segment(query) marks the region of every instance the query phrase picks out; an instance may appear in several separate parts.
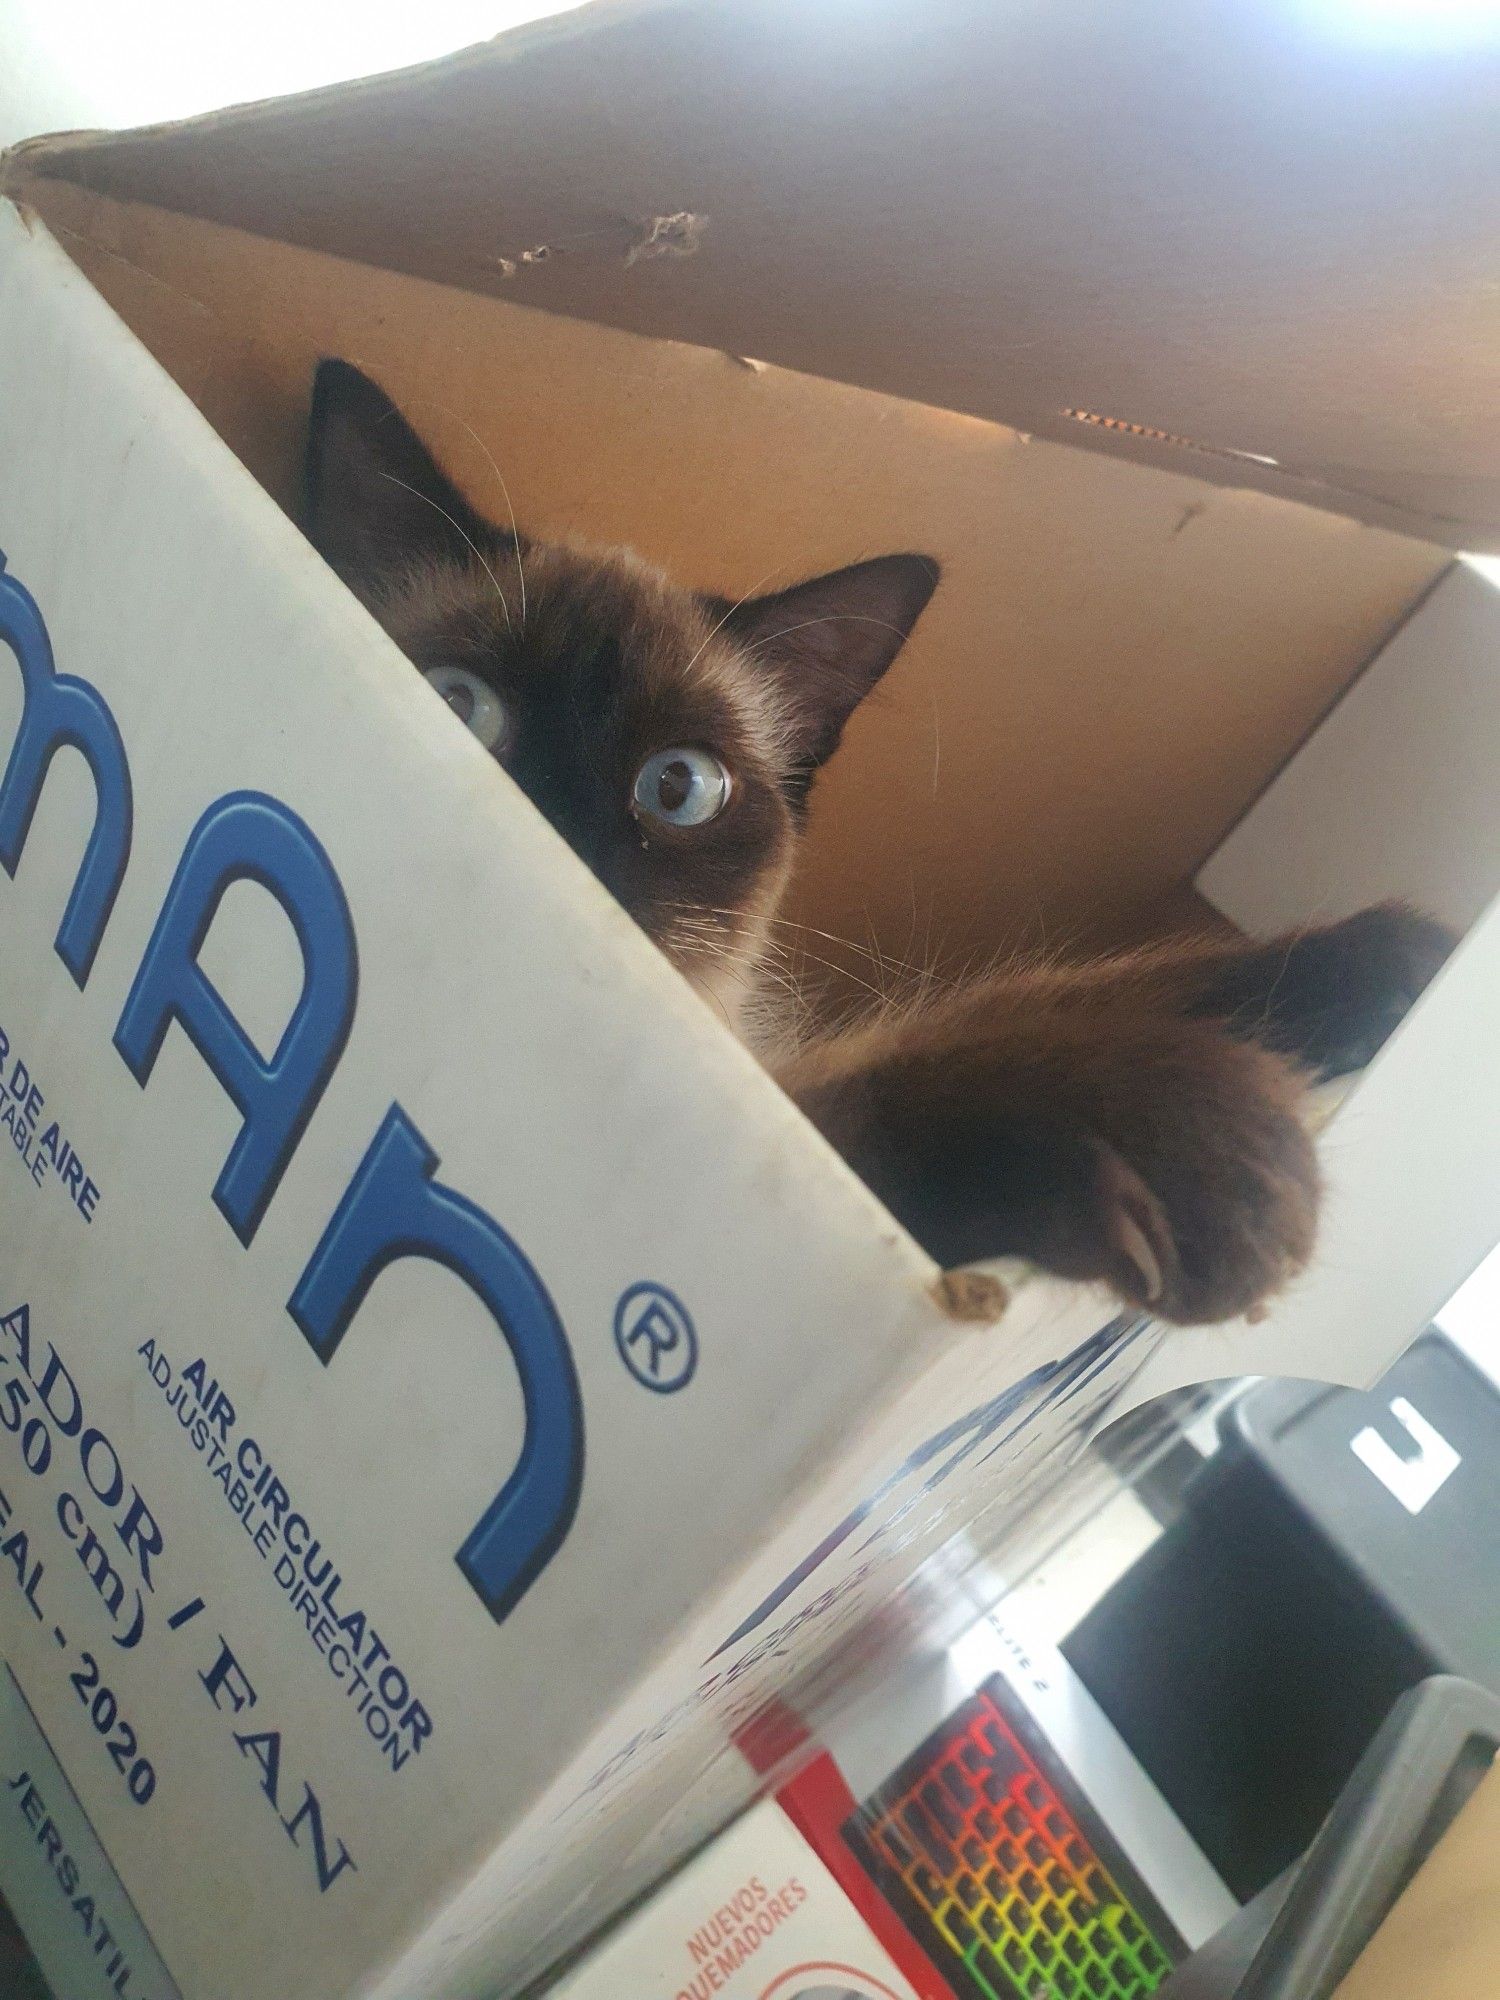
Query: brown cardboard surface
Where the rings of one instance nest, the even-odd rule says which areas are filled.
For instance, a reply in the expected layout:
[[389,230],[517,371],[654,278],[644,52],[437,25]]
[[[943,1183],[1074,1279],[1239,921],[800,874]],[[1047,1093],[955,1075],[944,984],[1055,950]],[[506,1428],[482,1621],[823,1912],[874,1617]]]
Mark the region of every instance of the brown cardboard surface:
[[[1214,482],[1267,487],[1459,546],[1500,545],[1500,302],[1493,257],[1500,214],[1500,48],[1380,46],[1316,6],[1185,0],[1101,8],[1094,0],[935,0],[898,6],[882,0],[609,0],[417,71],[140,135],[68,139],[24,150],[12,174],[53,176],[550,310],[751,356],[1198,472]],[[1080,422],[1077,413],[1125,421],[1129,432]]]
[[273,494],[293,504],[312,363],[324,351],[357,359],[396,395],[479,503],[504,516],[497,468],[527,529],[633,544],[690,584],[736,594],[874,553],[916,546],[941,558],[945,579],[914,640],[850,736],[819,797],[798,914],[812,970],[827,956],[870,984],[899,976],[836,950],[822,932],[906,961],[937,951],[951,963],[1019,941],[1089,939],[1140,929],[1184,881],[1444,565],[1441,550],[1295,504],[1023,438],[1008,429],[686,346],[641,339],[151,210],[112,203],[57,182],[37,188],[46,217],[92,280],[143,337]]
[[1500,1982],[1500,1774],[1492,1770],[1394,1907],[1338,1991],[1337,2000],[1487,2000]]

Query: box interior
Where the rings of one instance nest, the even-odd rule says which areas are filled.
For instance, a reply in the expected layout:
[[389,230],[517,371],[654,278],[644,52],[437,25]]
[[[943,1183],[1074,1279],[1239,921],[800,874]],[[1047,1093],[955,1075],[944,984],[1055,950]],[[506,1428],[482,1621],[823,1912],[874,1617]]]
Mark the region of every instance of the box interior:
[[1461,549],[1500,539],[1500,346],[1474,337],[1485,302],[1464,168],[1490,135],[1482,65],[1416,63],[1334,40],[1280,11],[1161,0],[1148,38],[1127,10],[860,7],[857,21],[782,0],[606,0],[414,71],[138,134],[69,136],[20,148],[7,184],[33,206],[278,501],[295,510],[308,381],[320,353],[355,358],[394,394],[478,504],[502,512],[497,467],[529,532],[632,544],[685,583],[737,594],[890,549],[921,548],[945,567],[935,603],[823,782],[791,914],[808,974],[886,989],[911,962],[957,968],[1018,945],[1096,944],[1209,917],[1187,886],[1200,866]]
[[835,993],[898,986],[911,963],[957,967],[1016,946],[1098,943],[1208,917],[1186,886],[1204,859],[1448,563],[1443,548],[1277,497],[1028,438],[1007,427],[681,343],[645,338],[44,179],[27,192],[64,245],[274,496],[295,511],[308,387],[319,354],[354,358],[389,389],[479,506],[504,517],[497,468],[529,533],[631,544],[685,583],[737,595],[881,552],[916,547],[939,558],[945,577],[917,632],[821,782],[787,936],[813,983],[828,973]]

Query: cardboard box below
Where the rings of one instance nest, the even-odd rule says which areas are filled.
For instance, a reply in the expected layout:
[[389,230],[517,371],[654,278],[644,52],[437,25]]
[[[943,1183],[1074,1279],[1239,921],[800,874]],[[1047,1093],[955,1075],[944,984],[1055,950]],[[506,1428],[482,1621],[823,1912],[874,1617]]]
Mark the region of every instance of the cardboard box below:
[[1500,1948],[1500,1782],[1492,1769],[1402,1895],[1339,1988],[1336,2000],[1402,2000],[1419,1991],[1426,2000],[1464,2000],[1487,1989]]

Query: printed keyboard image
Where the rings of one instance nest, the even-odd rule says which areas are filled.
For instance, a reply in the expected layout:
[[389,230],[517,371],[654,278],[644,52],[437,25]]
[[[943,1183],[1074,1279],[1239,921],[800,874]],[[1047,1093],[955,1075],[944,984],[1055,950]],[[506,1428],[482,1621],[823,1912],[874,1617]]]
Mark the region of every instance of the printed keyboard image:
[[961,2000],[1140,2000],[1156,1991],[1185,1947],[1075,1786],[1026,1745],[1035,1732],[999,1677],[987,1683],[936,1731],[842,1830],[844,1838],[902,1922]]

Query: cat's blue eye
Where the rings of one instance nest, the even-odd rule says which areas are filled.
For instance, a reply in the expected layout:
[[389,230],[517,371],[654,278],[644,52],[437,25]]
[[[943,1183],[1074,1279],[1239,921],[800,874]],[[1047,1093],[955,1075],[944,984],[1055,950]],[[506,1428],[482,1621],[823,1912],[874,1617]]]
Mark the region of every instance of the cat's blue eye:
[[715,819],[727,804],[731,787],[730,774],[721,761],[707,750],[693,747],[674,747],[661,750],[646,759],[635,778],[631,805],[638,818],[680,828],[695,828]]
[[488,751],[497,752],[506,747],[510,734],[510,721],[505,705],[492,687],[479,676],[465,668],[450,663],[426,669],[423,677],[442,697],[457,716]]

